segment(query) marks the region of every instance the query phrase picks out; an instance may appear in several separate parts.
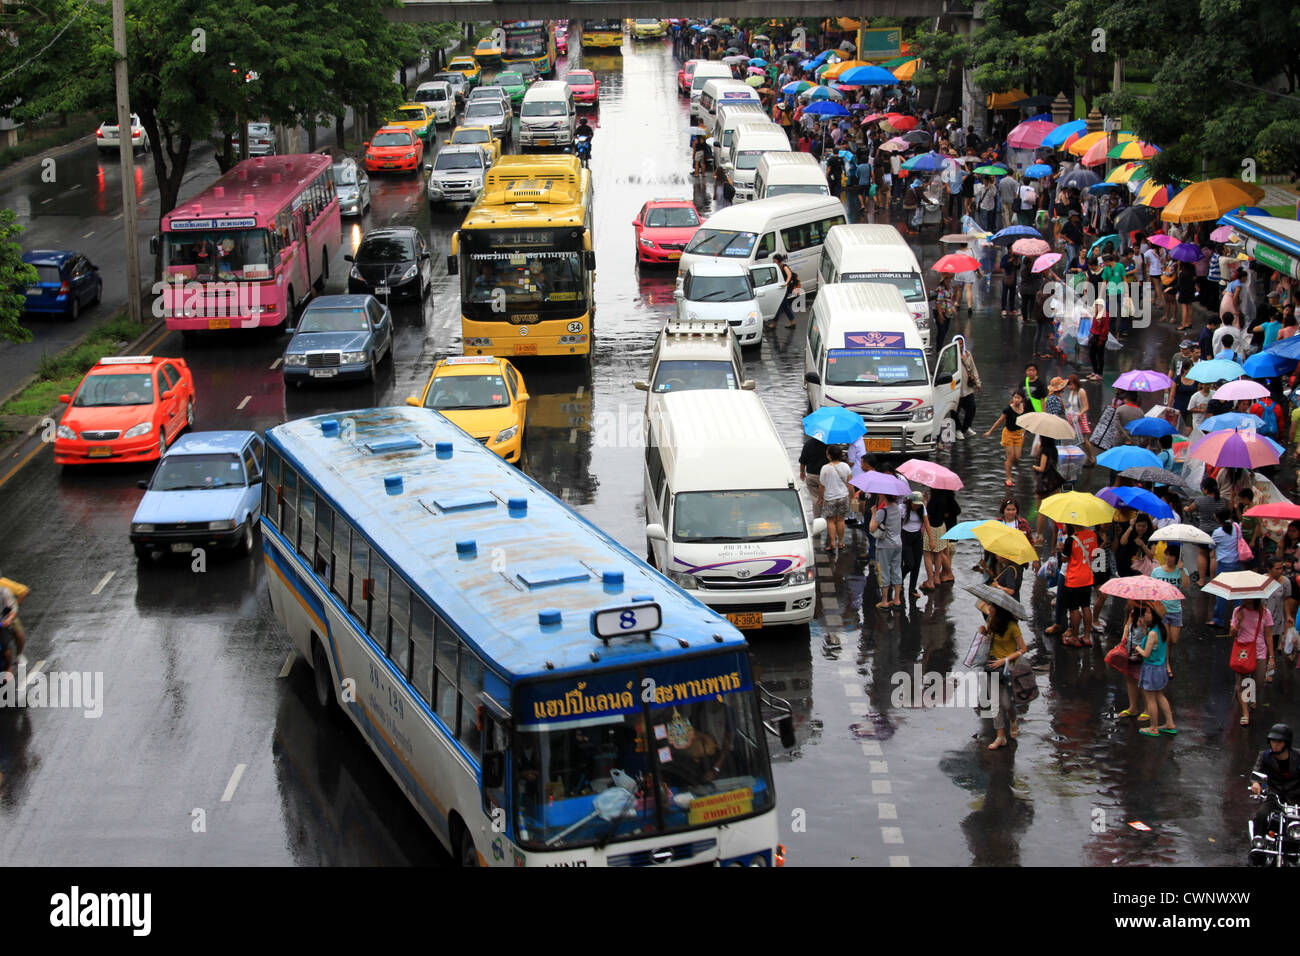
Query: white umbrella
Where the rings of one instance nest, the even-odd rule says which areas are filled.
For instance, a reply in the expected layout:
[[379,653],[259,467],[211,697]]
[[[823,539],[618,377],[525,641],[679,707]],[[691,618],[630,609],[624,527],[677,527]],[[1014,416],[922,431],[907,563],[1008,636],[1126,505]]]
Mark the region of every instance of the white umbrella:
[[1150,540],[1156,542],[1164,541],[1209,546],[1213,544],[1212,537],[1195,526],[1184,523],[1174,523],[1159,529],[1150,535]]

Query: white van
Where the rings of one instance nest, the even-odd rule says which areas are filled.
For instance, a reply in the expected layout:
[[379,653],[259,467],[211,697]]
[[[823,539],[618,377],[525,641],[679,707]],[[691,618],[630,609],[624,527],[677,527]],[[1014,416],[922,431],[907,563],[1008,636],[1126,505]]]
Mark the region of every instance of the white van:
[[760,157],[754,178],[754,198],[759,199],[794,193],[803,193],[817,195],[829,195],[830,191],[826,177],[819,161],[809,153],[799,152],[766,152]]
[[834,227],[827,235],[820,266],[822,283],[882,282],[891,284],[899,289],[908,305],[927,350],[932,348],[933,321],[922,270],[915,255],[906,241],[892,225],[847,224]]
[[825,519],[806,520],[788,454],[759,395],[749,390],[697,390],[663,395],[652,411],[644,467],[647,552],[652,563],[682,588],[742,629],[808,622],[813,617],[815,601],[814,539],[825,529]]
[[726,207],[704,221],[685,248],[679,261],[679,278],[693,262],[708,258],[740,261],[749,267],[765,316],[769,317],[765,304],[775,282],[779,306],[780,271],[771,260],[778,253],[787,256],[787,265],[797,274],[806,295],[817,290],[823,241],[832,228],[845,222],[845,210],[838,197],[792,194]]
[[714,78],[706,81],[701,91],[699,107],[700,122],[697,124],[707,130],[712,130],[717,117],[718,108],[721,103],[749,103],[761,106],[761,101],[755,89],[739,80],[724,78]]
[[577,112],[570,87],[563,80],[537,81],[526,92],[521,105],[519,139],[519,147],[537,146],[568,145],[573,143]]
[[715,120],[711,127],[707,127],[710,131],[710,136],[707,142],[711,150],[715,169],[725,172],[728,167],[729,150],[735,128],[743,122],[762,122],[768,120],[767,115],[760,105],[747,102],[731,103],[724,100],[717,108]]
[[947,428],[955,430],[957,406],[965,376],[958,349],[963,337],[957,336],[939,353],[931,367],[908,306],[896,286],[880,283],[824,284],[813,306],[805,352],[805,383],[810,407],[843,406],[861,414],[866,425],[865,450],[882,454],[915,455],[933,452],[948,419],[954,423]]
[[693,73],[690,88],[690,115],[693,120],[699,115],[700,101],[704,85],[711,79],[731,79],[733,75],[730,67],[720,62],[698,62]]
[[734,131],[728,158],[727,177],[735,191],[733,202],[740,203],[754,199],[754,180],[758,162],[765,152],[792,152],[789,139],[785,131],[776,124],[768,121],[764,123],[751,122],[738,125]]

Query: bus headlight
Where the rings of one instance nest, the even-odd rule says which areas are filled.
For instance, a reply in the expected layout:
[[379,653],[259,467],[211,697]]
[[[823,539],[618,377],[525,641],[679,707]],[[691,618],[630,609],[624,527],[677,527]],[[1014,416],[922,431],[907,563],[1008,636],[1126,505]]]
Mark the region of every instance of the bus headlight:
[[353,351],[349,352],[342,352],[340,358],[340,363],[345,365],[358,364],[364,364],[367,360],[367,353],[364,351]]
[[307,356],[304,354],[286,354],[284,357],[284,366],[302,367],[307,365]]
[[813,572],[809,569],[794,571],[787,575],[786,584],[792,586],[806,585],[812,583],[813,577]]
[[913,412],[911,420],[914,423],[922,423],[929,422],[933,420],[934,413],[933,406],[920,408]]
[[510,440],[518,434],[518,424],[509,427],[499,432],[494,439],[494,444],[499,444]]
[[694,574],[674,571],[667,571],[667,577],[681,588],[689,590],[697,589],[698,585]]
[[122,438],[133,438],[148,434],[152,431],[152,423],[148,422],[144,422],[136,425],[125,431]]

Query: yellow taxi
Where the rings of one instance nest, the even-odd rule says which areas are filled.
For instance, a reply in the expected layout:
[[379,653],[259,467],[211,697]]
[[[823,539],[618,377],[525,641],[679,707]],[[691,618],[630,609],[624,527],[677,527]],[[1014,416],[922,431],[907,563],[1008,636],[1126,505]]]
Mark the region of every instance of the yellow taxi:
[[479,41],[473,55],[476,62],[481,66],[489,68],[495,68],[500,66],[502,57],[502,50],[493,38],[489,37]]
[[500,140],[494,136],[490,126],[462,125],[456,127],[451,136],[443,141],[447,145],[479,145],[488,153],[489,165],[494,165],[501,156],[501,147]]
[[522,453],[528,396],[522,377],[508,360],[493,356],[461,356],[444,359],[437,363],[421,395],[407,397],[407,404],[436,410],[508,462],[518,464]]
[[482,71],[480,66],[473,56],[463,55],[452,58],[446,68],[446,72],[458,72],[464,74],[468,88],[472,88],[480,84]]
[[660,38],[666,36],[667,31],[664,22],[658,19],[643,18],[633,20],[632,27],[633,39]]
[[436,129],[436,115],[433,109],[421,103],[405,103],[400,106],[392,117],[386,121],[384,125],[390,127],[402,127],[410,129],[421,141],[429,142]]

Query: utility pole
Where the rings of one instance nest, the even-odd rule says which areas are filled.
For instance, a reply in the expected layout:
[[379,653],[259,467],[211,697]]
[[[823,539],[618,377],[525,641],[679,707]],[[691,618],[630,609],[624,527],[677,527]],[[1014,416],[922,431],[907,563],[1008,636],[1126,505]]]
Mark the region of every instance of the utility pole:
[[[1108,142],[1108,153],[1118,145],[1118,134],[1120,130],[1120,117],[1107,117]],[[1121,88],[1123,71],[1123,58],[1116,56],[1114,61],[1111,93],[1119,94]],[[1106,170],[1107,176],[1114,169],[1118,161],[1108,157],[1106,163]]]
[[124,0],[112,0],[113,36],[114,41],[116,100],[119,135],[120,174],[123,210],[123,222],[126,250],[128,314],[132,322],[141,323],[143,319],[141,296],[141,277],[138,238],[131,114],[130,108]]

